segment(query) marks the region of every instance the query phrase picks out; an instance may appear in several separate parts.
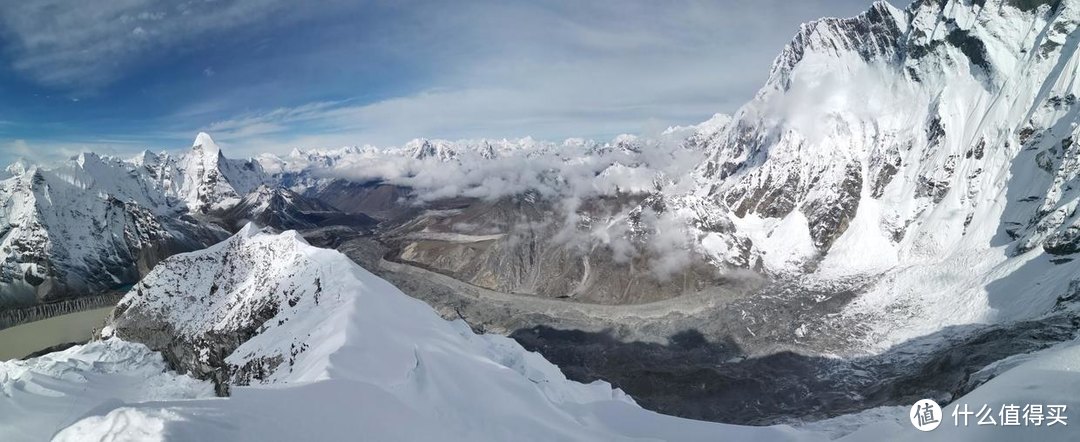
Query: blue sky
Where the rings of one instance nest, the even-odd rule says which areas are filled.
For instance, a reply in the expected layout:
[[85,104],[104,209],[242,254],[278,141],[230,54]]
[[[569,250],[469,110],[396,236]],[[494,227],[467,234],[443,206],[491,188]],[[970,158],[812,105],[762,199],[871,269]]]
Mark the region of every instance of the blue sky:
[[0,163],[6,164],[18,157],[45,163],[86,150],[115,154],[186,147],[198,131],[209,131],[232,157],[300,148],[399,144],[417,137],[459,138],[531,136],[544,139],[579,137],[604,139],[619,133],[649,133],[671,125],[696,123],[716,112],[733,112],[763,84],[771,60],[796,31],[799,23],[823,16],[851,16],[867,8],[870,0],[596,1],[347,1],[295,2],[284,0],[101,0],[44,0],[28,2],[0,0]]

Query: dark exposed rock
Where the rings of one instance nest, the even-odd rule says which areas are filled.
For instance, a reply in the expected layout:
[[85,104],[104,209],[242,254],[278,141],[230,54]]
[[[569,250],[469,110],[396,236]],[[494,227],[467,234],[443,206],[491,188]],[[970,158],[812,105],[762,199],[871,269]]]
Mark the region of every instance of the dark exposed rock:
[[978,38],[963,30],[955,28],[947,35],[946,40],[950,44],[959,48],[974,66],[978,67],[985,73],[990,73],[992,68],[987,56],[985,44]]
[[827,199],[814,201],[801,208],[807,217],[810,230],[810,235],[818,249],[823,251],[829,249],[834,241],[846,230],[850,222],[854,217],[858,208],[862,182],[861,166],[854,162],[845,166],[845,176],[834,197]]
[[927,396],[946,404],[991,379],[995,372],[980,370],[1005,357],[1043,349],[1076,336],[1080,318],[1066,314],[1042,320],[964,330],[946,330],[924,340],[946,339],[951,343],[928,352],[911,350],[926,345],[918,339],[877,356],[843,359],[820,357],[785,351],[761,357],[741,358],[741,349],[730,341],[710,342],[692,329],[671,336],[667,344],[616,341],[609,334],[536,327],[514,331],[511,336],[529,350],[536,351],[560,367],[569,379],[585,382],[604,379],[627,392],[646,408],[682,417],[738,424],[763,425],[822,419],[883,406],[908,405]]
[[393,219],[414,211],[410,204],[415,198],[408,188],[380,182],[370,182],[358,183],[339,179],[310,190],[304,196],[320,201],[340,211],[351,214],[360,213],[382,220]]
[[1046,252],[1055,255],[1068,255],[1080,252],[1080,227],[1073,225],[1053,234],[1044,242],[1043,247]]
[[1020,129],[1017,135],[1019,141],[1021,145],[1026,146],[1028,145],[1028,141],[1030,141],[1036,132],[1035,128],[1029,125],[1027,125]]
[[936,116],[928,122],[926,133],[928,146],[937,146],[942,138],[946,135],[945,129],[939,116]]
[[1044,5],[1048,5],[1051,12],[1055,12],[1060,6],[1061,0],[1007,0],[1007,3],[1023,11],[1033,11]]
[[895,147],[891,147],[880,156],[874,158],[870,166],[871,173],[874,177],[871,187],[871,196],[874,198],[880,198],[883,194],[885,189],[892,180],[898,171],[901,164],[901,157]]

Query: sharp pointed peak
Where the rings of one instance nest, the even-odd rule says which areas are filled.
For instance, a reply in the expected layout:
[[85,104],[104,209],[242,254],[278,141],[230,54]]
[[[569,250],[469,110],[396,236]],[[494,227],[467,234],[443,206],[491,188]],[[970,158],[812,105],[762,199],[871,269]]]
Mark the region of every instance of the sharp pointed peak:
[[221,149],[208,133],[204,132],[200,132],[197,136],[192,146],[192,151],[198,153],[197,157],[202,159],[205,162],[211,162],[218,161],[224,158],[224,155]]
[[194,141],[193,147],[203,146],[204,147],[217,147],[217,145],[209,134],[205,132],[199,132]]

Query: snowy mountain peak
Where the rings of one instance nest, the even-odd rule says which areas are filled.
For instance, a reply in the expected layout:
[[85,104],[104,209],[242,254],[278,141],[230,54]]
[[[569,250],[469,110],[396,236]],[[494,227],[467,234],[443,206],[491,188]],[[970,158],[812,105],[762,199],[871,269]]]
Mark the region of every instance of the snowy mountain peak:
[[29,163],[23,159],[19,159],[6,167],[5,171],[12,176],[16,176],[21,175],[25,173],[34,166]]
[[88,163],[100,163],[101,159],[98,155],[92,152],[82,152],[76,157],[76,161],[79,166],[84,168],[88,167]]
[[181,189],[184,200],[192,211],[202,213],[227,209],[238,202],[242,195],[246,194],[261,184],[269,182],[269,178],[263,170],[261,165],[255,160],[240,161],[227,159],[220,148],[206,132],[198,134],[192,148],[179,162],[178,167],[183,175],[184,180]]
[[213,140],[210,135],[204,132],[200,132],[197,136],[193,144],[189,155],[195,160],[200,161],[204,170],[218,169],[221,163],[225,161],[225,157],[221,149]]
[[145,167],[154,167],[160,165],[162,161],[161,156],[147,149],[131,158],[130,162],[136,166]]
[[200,132],[196,137],[192,146],[195,149],[199,149],[215,155],[220,154],[220,147],[216,144],[208,133],[204,132]]
[[[205,250],[175,256],[160,264],[121,300],[107,334],[145,343],[196,376],[218,381],[220,391],[227,391],[227,385],[304,382],[332,378],[358,379],[389,386],[409,381],[420,358],[436,364],[443,358],[436,353],[450,351],[452,362],[463,352],[491,357],[493,352],[513,351],[501,357],[525,366],[510,366],[517,371],[528,370],[529,376],[566,382],[557,368],[513,345],[507,338],[474,336],[463,323],[447,323],[425,304],[408,296],[360,267],[339,252],[312,247],[294,231],[268,235],[250,223],[232,237]],[[578,385],[580,395],[603,391],[607,400],[621,396],[608,386],[589,387]],[[338,364],[347,360],[352,362],[346,367]],[[538,382],[539,388],[555,388]]]
[[457,156],[457,153],[447,145],[448,143],[438,141],[434,141],[426,139],[414,139],[405,145],[406,149],[411,152],[411,158],[419,160],[433,158],[442,161],[450,160]]

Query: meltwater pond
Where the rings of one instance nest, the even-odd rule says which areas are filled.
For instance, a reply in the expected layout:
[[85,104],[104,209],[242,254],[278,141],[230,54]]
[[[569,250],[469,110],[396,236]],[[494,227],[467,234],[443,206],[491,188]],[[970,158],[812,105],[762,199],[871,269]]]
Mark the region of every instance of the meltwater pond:
[[42,350],[73,343],[83,343],[89,341],[95,329],[101,327],[113,307],[110,306],[61,315],[0,330],[0,361],[22,358]]

